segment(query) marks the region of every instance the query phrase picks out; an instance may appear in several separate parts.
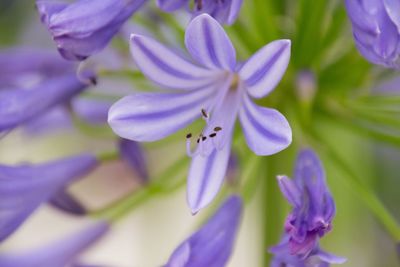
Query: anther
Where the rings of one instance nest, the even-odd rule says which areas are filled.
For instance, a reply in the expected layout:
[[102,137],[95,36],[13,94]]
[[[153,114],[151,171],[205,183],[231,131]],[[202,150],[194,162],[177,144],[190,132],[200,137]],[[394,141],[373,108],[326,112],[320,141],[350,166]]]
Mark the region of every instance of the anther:
[[186,136],[187,139],[190,139],[192,136],[191,132],[190,134],[189,132]]
[[206,136],[202,136],[201,140],[204,141],[208,138]]
[[214,128],[214,131],[217,132],[222,130],[222,128],[218,126]]
[[214,138],[217,134],[218,133],[213,133],[209,135],[210,138]]
[[208,115],[205,109],[201,109],[202,116],[207,119],[208,117]]

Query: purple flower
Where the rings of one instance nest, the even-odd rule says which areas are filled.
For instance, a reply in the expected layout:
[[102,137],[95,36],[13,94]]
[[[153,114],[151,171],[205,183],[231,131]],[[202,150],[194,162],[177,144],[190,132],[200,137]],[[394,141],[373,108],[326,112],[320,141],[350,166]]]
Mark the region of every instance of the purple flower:
[[65,59],[81,61],[103,49],[118,31],[124,22],[129,19],[134,12],[146,1],[144,0],[79,0],[73,3],[64,3],[48,1],[37,1],[36,5],[41,17],[41,21],[46,25],[57,45],[59,52]]
[[[319,238],[323,236],[332,229],[332,223],[335,213],[335,206],[334,201],[327,187],[325,179],[325,174],[321,163],[317,156],[312,150],[307,149],[300,152],[297,159],[295,168],[294,179],[292,180],[285,176],[278,176],[278,183],[283,194],[293,208],[286,220],[285,227],[286,234],[281,243],[270,250],[276,255],[276,261],[286,261],[289,266],[329,266],[328,263],[332,263],[342,258],[335,258],[324,252],[319,249]],[[321,265],[309,263],[315,261],[310,258],[318,258]]]
[[347,11],[353,27],[353,33],[357,47],[361,54],[372,63],[382,65],[391,68],[399,68],[400,38],[400,2],[397,0],[345,0]]
[[30,214],[41,204],[47,201],[57,192],[63,188],[75,179],[85,174],[91,170],[96,166],[97,162],[96,158],[90,155],[80,155],[42,164],[11,166],[0,165],[0,242],[6,238],[17,229]]
[[109,112],[109,124],[118,135],[127,139],[144,142],[159,140],[185,127],[200,116],[206,121],[206,127],[196,139],[197,147],[193,152],[191,148],[192,134],[187,134],[187,152],[193,158],[188,177],[188,201],[193,214],[211,202],[221,186],[226,173],[235,121],[237,116],[239,116],[248,146],[258,155],[272,155],[284,149],[291,143],[291,129],[284,116],[275,110],[256,105],[252,99],[264,97],[272,91],[279,82],[286,70],[290,56],[290,40],[275,41],[265,46],[243,64],[237,65],[236,54],[231,42],[221,26],[210,15],[204,14],[193,19],[186,30],[185,43],[190,54],[197,64],[192,63],[154,40],[144,36],[131,35],[131,53],[138,66],[147,77],[164,87],[172,89],[163,93],[139,93],[125,97],[113,105]]
[[[66,236],[62,239],[42,247],[32,249],[32,250],[20,252],[4,252],[0,253],[0,266],[5,267],[42,267],[47,266],[58,267],[62,267],[74,261],[78,255],[94,243],[108,231],[109,225],[103,222],[99,222],[97,223],[93,223],[78,232]],[[82,266],[81,264],[76,266]]]
[[76,199],[68,192],[66,188],[65,188],[56,193],[49,201],[49,205],[50,204],[54,207],[67,213],[68,213],[79,216],[80,215],[84,215],[87,213],[87,209]]
[[[58,104],[62,103],[71,99],[75,95],[79,93],[87,87],[88,85],[79,80],[78,79],[75,74],[72,73],[47,79],[31,88],[27,89],[8,89],[0,90],[0,132],[2,131],[9,130],[38,116],[43,114]],[[94,79],[93,74],[88,74],[88,79],[90,80]]]
[[122,159],[126,161],[134,173],[139,177],[142,182],[148,181],[149,177],[147,166],[147,162],[145,156],[141,147],[137,142],[125,139],[120,139],[119,144],[119,149]]
[[164,267],[202,267],[206,266],[211,267],[218,267],[225,266],[226,262],[229,260],[235,240],[240,220],[242,208],[242,202],[239,196],[230,196],[208,222],[199,230],[182,243],[172,254],[168,262]]
[[221,23],[228,24],[233,24],[239,14],[240,10],[243,0],[193,0],[193,7],[190,11],[190,7],[192,0],[157,0],[158,6],[163,10],[167,12],[171,12],[184,7],[188,10],[195,16],[199,15],[203,13],[207,13],[216,19]]

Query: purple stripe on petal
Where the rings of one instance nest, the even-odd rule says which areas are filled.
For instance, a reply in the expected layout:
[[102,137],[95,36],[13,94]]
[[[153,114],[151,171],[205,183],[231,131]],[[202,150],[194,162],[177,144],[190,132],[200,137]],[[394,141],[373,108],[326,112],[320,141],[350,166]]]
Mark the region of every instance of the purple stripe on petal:
[[120,136],[127,139],[137,141],[154,141],[165,137],[177,131],[191,122],[201,114],[201,109],[208,108],[210,100],[214,93],[212,89],[206,89],[193,91],[186,93],[165,94],[157,93],[148,93],[136,94],[125,97],[114,104],[109,111],[108,121],[112,129]]
[[188,4],[188,0],[157,0],[157,4],[159,8],[167,12],[171,12],[183,7],[184,6]]
[[33,165],[8,166],[0,165],[0,242],[6,238],[19,227],[28,216],[41,204],[47,201],[57,192],[63,188],[75,179],[85,174],[94,168],[97,164],[96,158],[91,155],[81,155],[62,159],[43,164]]
[[291,43],[290,40],[278,40],[270,43],[262,48],[246,61],[239,71],[239,75],[245,82],[248,91],[251,96],[257,98],[263,97],[273,90],[282,78],[289,64]]
[[185,44],[189,52],[194,59],[202,65],[210,69],[234,70],[236,63],[236,52],[229,38],[219,23],[210,16],[206,14],[202,14],[193,19],[186,29],[185,38]]
[[257,106],[253,103],[251,99],[247,96],[239,113],[239,116],[246,139],[246,141],[251,150],[258,155],[272,155],[284,149],[289,146],[292,140],[292,134],[290,126],[284,116],[276,110]]
[[64,237],[64,238],[50,244],[37,248],[26,251],[18,252],[0,252],[0,266],[5,267],[63,267],[75,260],[79,254],[92,245],[109,230],[109,224],[102,222],[93,223],[81,230]]
[[131,53],[136,63],[141,70],[148,78],[161,85],[173,89],[192,89],[197,88],[209,83],[214,74],[208,70],[199,67],[193,64],[179,56],[177,54],[156,41],[144,36],[136,35],[131,35]]
[[193,158],[191,164],[188,176],[187,200],[190,208],[193,214],[197,213],[201,209],[208,205],[216,195],[221,187],[226,173],[231,147],[231,141],[229,138],[221,150],[214,149],[212,153],[208,156],[198,155]]

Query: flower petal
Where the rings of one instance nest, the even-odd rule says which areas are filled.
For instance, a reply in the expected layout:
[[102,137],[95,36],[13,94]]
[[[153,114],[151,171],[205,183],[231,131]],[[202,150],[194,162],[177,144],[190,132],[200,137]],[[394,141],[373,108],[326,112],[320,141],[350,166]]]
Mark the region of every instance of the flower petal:
[[289,202],[291,204],[295,207],[300,207],[301,203],[301,192],[295,183],[290,179],[286,176],[279,176],[277,177],[279,186],[281,191],[285,197]]
[[128,164],[136,176],[139,176],[140,181],[144,182],[148,181],[149,176],[148,171],[146,159],[143,151],[141,147],[137,142],[124,139],[120,139],[119,144],[119,151],[121,156]]
[[187,198],[189,206],[193,214],[197,213],[201,209],[208,205],[214,198],[222,185],[226,173],[231,147],[231,141],[229,138],[221,150],[214,149],[209,156],[204,156],[200,154],[194,157],[193,157],[189,171],[187,188]]
[[386,11],[388,14],[390,18],[400,31],[400,15],[399,17],[400,11],[400,2],[397,0],[383,0]]
[[141,35],[131,35],[131,53],[135,62],[141,70],[148,78],[161,85],[173,89],[191,89],[200,87],[210,82],[210,77],[212,76],[212,72],[197,66],[191,63],[155,40]]
[[253,97],[260,98],[271,92],[277,85],[282,78],[289,64],[291,43],[291,40],[279,40],[272,42],[262,48],[246,61],[239,71],[240,76],[244,80],[249,93]]
[[189,2],[186,0],[157,0],[157,3],[158,7],[164,11],[169,12],[174,11],[182,7]]
[[49,202],[52,206],[62,211],[75,215],[85,215],[87,212],[86,208],[67,191],[67,189],[62,189],[51,198]]
[[236,52],[229,38],[220,24],[213,18],[207,14],[202,14],[193,19],[187,27],[185,35],[185,44],[192,57],[200,64],[210,69],[215,69],[234,70],[236,63]]
[[217,212],[210,218],[206,224],[202,226],[199,230],[181,244],[173,253],[165,267],[202,267],[206,266],[211,267],[218,267],[225,266],[231,254],[239,225],[242,211],[242,201],[239,197],[234,195],[226,199],[224,203],[219,208]]
[[75,74],[66,75],[46,80],[46,81],[28,90],[24,89],[16,89],[0,90],[0,131],[9,130],[45,112],[56,105],[69,100],[73,96],[79,93],[88,86],[87,85],[78,80]]
[[254,153],[258,155],[271,155],[279,152],[289,146],[292,140],[292,134],[290,126],[284,116],[276,110],[257,106],[252,101],[248,96],[245,96],[244,103],[239,113],[239,116],[246,139],[247,144]]
[[6,238],[19,227],[26,218],[41,204],[49,199],[54,194],[63,188],[71,181],[83,175],[94,168],[97,163],[95,157],[88,155],[82,155],[71,157],[39,165],[31,165],[11,166],[0,165],[0,242]]
[[161,139],[175,132],[193,121],[195,118],[200,116],[202,108],[207,108],[208,103],[214,91],[209,88],[191,91],[187,93],[141,93],[128,96],[121,99],[112,106],[109,112],[108,122],[116,134],[126,139],[143,142],[154,141]]
[[319,249],[319,250],[316,255],[317,256],[323,261],[332,264],[342,264],[346,262],[347,260],[346,258],[337,256]]
[[65,266],[75,259],[82,251],[86,249],[106,233],[110,226],[102,221],[97,223],[93,223],[81,230],[51,244],[28,251],[16,253],[6,253],[4,252],[0,253],[0,266],[5,267],[38,267],[49,266],[58,267]]

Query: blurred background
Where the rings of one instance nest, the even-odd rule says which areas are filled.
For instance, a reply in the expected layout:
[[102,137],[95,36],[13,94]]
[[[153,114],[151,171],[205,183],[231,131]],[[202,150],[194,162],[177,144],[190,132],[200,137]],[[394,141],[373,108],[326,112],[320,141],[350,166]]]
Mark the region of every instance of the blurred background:
[[[208,214],[192,217],[187,207],[185,196],[185,186],[181,187],[170,194],[154,197],[134,209],[131,214],[116,224],[108,235],[83,255],[83,261],[104,266],[127,267],[157,267],[166,262],[174,248],[200,225]],[[333,230],[322,242],[325,249],[335,254],[348,258],[343,267],[389,267],[400,266],[394,242],[373,216],[346,181],[348,174],[340,169],[327,158],[322,156],[329,184],[337,204],[337,213]],[[283,223],[288,207],[279,191],[274,175],[281,174],[291,175],[296,151],[292,148],[282,154],[271,157],[270,163],[272,175],[260,175],[258,185],[252,192],[253,197],[246,207],[239,235],[229,267],[253,267],[266,266],[267,249],[270,244],[276,243],[283,229]],[[322,117],[318,121],[318,130],[341,156],[351,163],[351,168],[379,197],[394,216],[400,221],[400,149],[362,136],[347,128]],[[6,164],[26,162],[40,162],[84,151],[99,152],[114,148],[116,140],[112,138],[91,138],[67,123],[44,133],[20,129],[5,136],[0,141],[0,162]],[[46,49],[56,52],[54,45],[44,26],[42,26],[34,6],[34,1],[20,0],[0,0],[0,49],[23,47]],[[106,163],[85,179],[73,185],[70,191],[90,208],[97,209],[125,194],[140,187],[140,183],[121,161],[116,160]],[[47,206],[43,206],[9,239],[0,245],[0,251],[10,251],[34,247],[56,239],[80,227],[86,220],[65,214]],[[184,154],[184,146],[178,143],[155,149],[151,146],[146,149],[149,165],[152,173],[156,173],[168,160],[160,152],[179,155]],[[127,79],[110,78],[99,85],[100,89],[121,92],[130,92],[140,88],[131,85]],[[350,25],[344,33],[346,38],[351,38]],[[334,76],[331,81],[325,77],[327,83],[336,83]],[[290,16],[280,20],[291,21]]]

